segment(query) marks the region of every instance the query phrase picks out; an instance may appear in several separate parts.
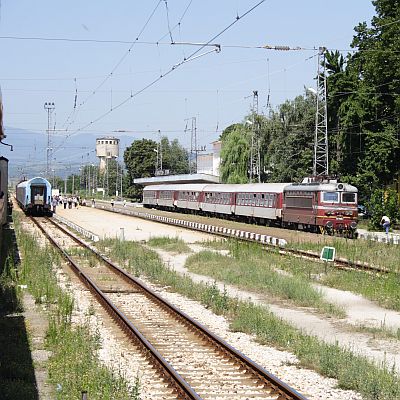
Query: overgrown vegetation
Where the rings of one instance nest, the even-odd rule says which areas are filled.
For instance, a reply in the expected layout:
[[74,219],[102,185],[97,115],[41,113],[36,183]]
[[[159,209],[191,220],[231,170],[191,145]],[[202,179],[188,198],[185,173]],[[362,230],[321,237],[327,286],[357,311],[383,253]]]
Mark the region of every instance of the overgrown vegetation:
[[18,286],[17,281],[16,269],[19,261],[14,258],[15,245],[13,241],[12,231],[4,229],[1,238],[0,265],[0,346],[1,350],[0,363],[0,396],[2,399],[9,400],[17,399],[22,400],[30,400],[38,398],[29,339],[26,325],[22,312],[21,290]]
[[43,305],[48,312],[49,322],[46,344],[52,355],[49,361],[49,379],[56,389],[57,399],[79,399],[83,390],[87,391],[89,399],[138,399],[138,381],[133,389],[129,388],[126,381],[118,374],[108,370],[97,358],[97,351],[99,344],[99,337],[91,334],[88,326],[72,326],[71,319],[74,307],[74,301],[70,294],[62,290],[57,283],[54,267],[60,264],[60,257],[51,247],[40,248],[35,237],[23,231],[19,223],[16,223],[19,246],[23,257],[19,272],[18,284],[27,286],[34,298],[36,303]]
[[175,238],[171,238],[163,236],[164,237],[154,237],[150,238],[147,242],[149,246],[158,248],[163,249],[169,252],[178,253],[190,253],[191,251],[190,247],[181,239],[176,237]]
[[231,246],[231,256],[225,256],[214,252],[206,251],[194,254],[187,259],[186,266],[192,272],[210,276],[217,280],[229,283],[245,289],[254,290],[263,294],[271,295],[280,299],[285,299],[298,306],[311,307],[327,315],[341,317],[345,316],[344,310],[324,300],[322,293],[311,286],[309,279],[300,275],[296,276],[286,275],[281,272],[281,263],[285,262],[288,268],[293,264],[304,263],[301,259],[292,258],[283,260],[280,255],[272,254],[267,255],[258,244],[236,243]]
[[297,356],[301,365],[315,370],[326,376],[337,379],[339,387],[360,392],[365,399],[382,400],[392,400],[400,397],[400,380],[390,365],[375,365],[366,359],[336,345],[325,344],[316,338],[302,333],[268,311],[266,308],[243,302],[228,297],[226,291],[221,293],[215,285],[196,284],[186,276],[181,276],[164,266],[158,256],[153,252],[134,242],[123,242],[113,239],[109,239],[98,243],[99,249],[108,250],[111,257],[116,259],[122,264],[139,274],[144,274],[152,280],[164,285],[170,286],[175,291],[201,302],[218,314],[222,314],[229,318],[233,329],[255,335],[260,342],[291,351]]
[[327,241],[322,235],[318,243],[312,242],[299,241],[297,242],[293,241],[287,246],[291,248],[306,250],[311,250],[319,254],[324,246],[331,246],[336,248],[336,258],[345,258],[353,262],[359,261],[366,262],[369,264],[382,267],[394,272],[400,271],[400,257],[399,246],[397,245],[390,244],[367,240],[356,240],[340,238],[333,238],[329,237]]

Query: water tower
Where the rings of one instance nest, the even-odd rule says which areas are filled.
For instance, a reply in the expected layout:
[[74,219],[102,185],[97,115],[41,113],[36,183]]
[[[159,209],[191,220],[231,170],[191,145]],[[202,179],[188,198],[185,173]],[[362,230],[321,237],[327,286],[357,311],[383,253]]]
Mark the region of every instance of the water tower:
[[114,137],[101,137],[96,139],[96,156],[100,159],[99,170],[103,172],[106,168],[107,163],[107,159],[115,159],[119,157],[119,139]]

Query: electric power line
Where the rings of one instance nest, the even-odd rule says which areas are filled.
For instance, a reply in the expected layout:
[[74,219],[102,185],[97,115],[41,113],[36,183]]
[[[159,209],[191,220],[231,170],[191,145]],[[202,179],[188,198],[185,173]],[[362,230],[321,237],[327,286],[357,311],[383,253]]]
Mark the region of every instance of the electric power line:
[[[239,21],[249,14],[267,0],[261,0],[240,16],[237,16],[234,21],[227,26],[205,43],[201,45],[198,49],[193,52],[186,58],[185,58],[180,62],[172,66],[169,70],[162,74],[146,85],[141,89],[132,94],[114,107],[101,115],[92,121],[81,127],[77,129],[70,134],[66,136],[64,142],[70,137],[92,125],[111,113],[115,110],[121,107],[148,89],[167,76],[181,66],[186,63],[211,53],[220,51],[220,47],[217,47],[214,49],[205,53],[198,55],[199,52],[207,46],[233,26]],[[59,147],[54,151],[56,152]]]

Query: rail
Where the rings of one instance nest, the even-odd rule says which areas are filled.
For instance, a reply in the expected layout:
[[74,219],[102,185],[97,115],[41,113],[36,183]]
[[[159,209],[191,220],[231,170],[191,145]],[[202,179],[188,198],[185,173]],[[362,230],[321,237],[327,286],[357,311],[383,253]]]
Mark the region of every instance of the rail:
[[[112,270],[120,275],[125,280],[137,286],[150,297],[160,304],[172,314],[183,320],[199,332],[217,347],[222,350],[232,358],[261,378],[272,389],[280,393],[280,399],[305,400],[307,399],[295,390],[265,369],[260,366],[213,333],[201,324],[176,307],[139,281],[139,280],[126,272],[108,258],[103,255],[92,246],[88,245],[78,237],[70,232],[54,221],[50,220],[56,226],[80,245],[91,250],[97,257],[108,265]],[[110,309],[112,313],[117,314],[111,302],[103,297],[101,290],[82,272],[77,272],[78,276],[92,287],[92,291],[99,297],[106,308]],[[50,239],[62,253],[74,269],[79,269],[65,251],[63,251],[50,237]],[[141,334],[138,332],[123,315],[123,324],[131,330],[136,330],[135,334],[137,336]],[[139,338],[145,347],[152,344],[147,342],[145,338]],[[169,373],[177,372],[173,370]]]

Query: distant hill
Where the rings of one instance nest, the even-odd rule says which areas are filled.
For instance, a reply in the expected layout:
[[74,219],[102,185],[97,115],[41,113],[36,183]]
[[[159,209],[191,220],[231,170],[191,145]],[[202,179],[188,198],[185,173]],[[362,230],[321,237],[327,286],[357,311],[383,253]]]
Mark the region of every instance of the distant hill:
[[[11,127],[4,127],[6,137],[4,142],[13,145],[13,151],[8,147],[0,146],[0,154],[9,159],[9,177],[19,179],[22,175],[29,177],[36,175],[43,175],[46,168],[47,133],[42,132],[36,132],[19,128]],[[72,173],[77,173],[81,164],[93,163],[97,164],[98,160],[95,155],[95,143],[96,137],[105,136],[104,134],[88,133],[82,133],[75,135],[64,142],[65,135],[56,134],[51,136],[51,147],[55,149],[60,146],[59,150],[54,154],[52,165],[57,176],[63,177]],[[121,144],[120,149],[120,161],[122,161],[124,149],[132,143],[135,137],[123,136],[118,135]]]

